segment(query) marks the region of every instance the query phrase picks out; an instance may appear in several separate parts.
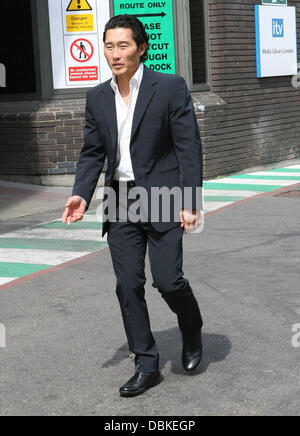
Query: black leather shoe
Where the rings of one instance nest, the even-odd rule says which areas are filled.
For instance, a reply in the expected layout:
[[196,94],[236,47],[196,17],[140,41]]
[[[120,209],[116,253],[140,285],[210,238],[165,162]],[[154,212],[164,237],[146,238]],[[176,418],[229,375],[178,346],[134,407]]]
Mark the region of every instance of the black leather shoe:
[[193,336],[188,336],[182,335],[183,339],[183,345],[182,362],[183,366],[186,371],[192,371],[196,369],[200,363],[202,359],[203,352],[202,339],[202,332],[200,328]]
[[144,393],[148,389],[153,387],[157,385],[161,382],[161,375],[159,371],[152,373],[136,372],[134,376],[123,386],[120,389],[120,395],[123,397],[132,397],[140,395]]

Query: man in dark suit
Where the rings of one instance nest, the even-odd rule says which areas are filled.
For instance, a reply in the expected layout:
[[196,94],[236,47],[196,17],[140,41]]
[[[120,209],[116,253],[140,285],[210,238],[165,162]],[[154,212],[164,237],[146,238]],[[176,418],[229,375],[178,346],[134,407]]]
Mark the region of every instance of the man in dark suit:
[[[191,98],[184,79],[175,75],[167,75],[154,72],[144,66],[149,38],[141,22],[133,16],[125,15],[112,18],[107,24],[104,33],[105,55],[113,74],[113,79],[90,90],[87,97],[86,112],[85,143],[79,159],[73,196],[68,200],[62,221],[69,224],[81,220],[89,205],[107,156],[108,165],[105,181],[105,190],[112,188],[117,198],[116,219],[109,218],[104,224],[103,235],[108,234],[108,242],[117,281],[117,293],[130,349],[135,355],[135,374],[120,390],[120,395],[126,397],[139,395],[160,382],[159,355],[151,329],[145,297],[145,253],[148,245],[153,283],[177,317],[183,340],[182,362],[186,371],[193,371],[199,364],[202,357],[202,317],[192,290],[182,271],[182,244],[183,234],[195,231],[201,224],[200,203],[197,197],[202,186],[202,151],[199,130]],[[135,220],[128,217],[125,221],[120,218],[123,201],[121,192],[126,193],[126,211],[133,205],[132,189],[143,188],[148,195],[146,203],[140,202],[140,210],[154,205],[150,200],[154,187],[180,188],[183,194],[179,201],[175,200],[168,220],[159,212],[154,220],[148,214],[146,219]],[[188,189],[190,194],[186,195],[184,189]]]

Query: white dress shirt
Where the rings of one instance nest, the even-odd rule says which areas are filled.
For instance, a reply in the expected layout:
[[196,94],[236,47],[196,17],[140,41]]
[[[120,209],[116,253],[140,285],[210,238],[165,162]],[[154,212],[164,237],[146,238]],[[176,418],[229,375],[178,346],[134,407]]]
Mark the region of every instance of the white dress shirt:
[[135,179],[133,171],[130,150],[130,143],[134,113],[139,92],[144,72],[144,66],[142,62],[137,71],[130,81],[130,98],[128,106],[126,104],[120,93],[117,83],[116,77],[114,76],[111,82],[111,86],[115,94],[116,109],[117,113],[118,135],[118,146],[116,168],[114,176],[114,180],[123,182]]
[[[137,100],[144,72],[144,64],[141,63],[137,71],[130,81],[130,96],[129,105],[127,106],[119,91],[115,75],[111,81],[111,86],[115,94],[116,109],[117,113],[118,135],[118,145],[116,169],[114,175],[114,180],[123,182],[124,181],[135,180],[130,153],[130,144],[132,128],[133,118]],[[86,200],[80,197],[86,205]]]

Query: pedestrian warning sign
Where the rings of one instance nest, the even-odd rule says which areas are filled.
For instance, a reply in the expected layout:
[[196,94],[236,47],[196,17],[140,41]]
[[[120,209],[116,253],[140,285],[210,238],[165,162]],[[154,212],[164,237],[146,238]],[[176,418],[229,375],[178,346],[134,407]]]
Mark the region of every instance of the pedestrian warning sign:
[[87,0],[71,0],[67,9],[67,11],[91,11],[92,9],[92,8]]
[[99,41],[97,33],[96,35],[90,35],[86,38],[82,37],[80,38],[69,35],[65,37],[65,47],[66,75],[67,85],[71,86],[83,84],[90,84],[91,86],[99,81],[100,77]]
[[71,55],[74,60],[80,62],[88,62],[93,56],[94,52],[94,48],[92,44],[89,40],[81,38],[82,39],[78,39],[72,43],[71,48]]

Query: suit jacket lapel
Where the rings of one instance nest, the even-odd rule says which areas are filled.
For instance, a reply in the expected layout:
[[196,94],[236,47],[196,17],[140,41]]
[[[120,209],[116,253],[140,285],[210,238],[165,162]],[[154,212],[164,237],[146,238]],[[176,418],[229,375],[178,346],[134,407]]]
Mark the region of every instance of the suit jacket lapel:
[[102,98],[103,112],[106,119],[107,126],[111,136],[112,145],[115,149],[116,152],[117,150],[118,133],[117,118],[115,98],[115,95],[111,87],[109,81],[106,86],[102,90]]
[[[155,85],[157,81],[152,71],[146,67],[144,69],[143,79],[140,88],[135,110],[133,120],[131,138],[132,141],[136,133],[146,111],[156,91]],[[107,82],[105,87],[102,90],[102,102],[104,115],[106,119],[107,124],[111,137],[112,145],[117,153],[118,134],[117,115],[116,110],[115,95],[111,87],[110,82]]]
[[134,114],[132,127],[131,140],[132,141],[136,133],[146,111],[156,91],[155,85],[157,82],[152,71],[146,67],[144,69],[143,79],[141,84],[137,101]]

